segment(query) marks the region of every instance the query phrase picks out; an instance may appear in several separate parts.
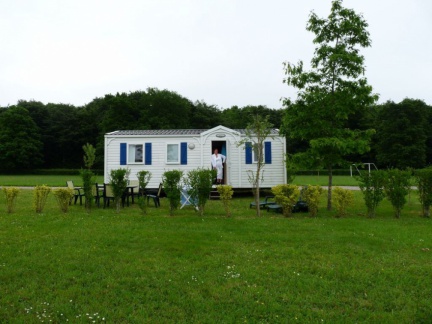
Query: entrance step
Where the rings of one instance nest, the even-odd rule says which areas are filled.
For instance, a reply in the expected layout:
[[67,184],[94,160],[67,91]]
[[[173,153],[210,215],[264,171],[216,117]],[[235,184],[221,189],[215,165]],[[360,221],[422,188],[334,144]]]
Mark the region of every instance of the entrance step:
[[218,191],[217,190],[213,190],[210,192],[209,199],[220,199],[220,195]]

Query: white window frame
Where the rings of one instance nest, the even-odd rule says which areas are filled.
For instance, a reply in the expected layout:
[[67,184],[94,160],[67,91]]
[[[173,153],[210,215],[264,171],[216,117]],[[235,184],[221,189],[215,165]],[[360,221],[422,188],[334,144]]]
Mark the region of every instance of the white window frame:
[[[145,151],[144,144],[140,143],[129,144],[128,142],[127,149],[127,164],[144,164],[145,158]],[[141,146],[141,152],[142,150],[141,157],[141,161],[136,161],[136,154],[137,150],[136,148],[137,146]],[[132,156],[135,159],[131,160]],[[132,154],[133,152],[133,156]]]
[[[254,152],[258,150],[258,147],[252,144],[252,163],[256,164],[257,162],[258,164],[257,152]],[[265,161],[265,152],[264,143],[263,145],[263,150],[262,161]]]
[[[181,152],[180,143],[167,143],[166,146],[166,164],[180,164],[181,160]],[[168,158],[168,148],[171,146],[175,146],[173,145],[177,146],[177,150],[178,152],[177,157],[177,161],[169,161]]]

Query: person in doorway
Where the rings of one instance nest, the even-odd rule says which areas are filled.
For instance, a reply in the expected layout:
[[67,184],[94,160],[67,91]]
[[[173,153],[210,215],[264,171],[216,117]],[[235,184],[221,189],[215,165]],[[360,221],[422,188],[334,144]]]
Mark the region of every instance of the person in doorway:
[[221,184],[222,183],[223,175],[223,163],[225,163],[226,159],[226,157],[218,152],[218,149],[214,149],[214,153],[211,157],[211,162],[213,169],[217,171],[217,184]]

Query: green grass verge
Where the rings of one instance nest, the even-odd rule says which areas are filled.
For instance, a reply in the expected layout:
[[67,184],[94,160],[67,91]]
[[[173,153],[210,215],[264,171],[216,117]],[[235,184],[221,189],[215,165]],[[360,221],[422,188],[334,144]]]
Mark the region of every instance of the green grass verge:
[[170,323],[228,323],[241,322],[264,323],[314,323],[329,322],[400,323],[429,322],[431,314],[432,254],[431,219],[420,218],[420,206],[414,194],[399,220],[395,219],[389,203],[385,201],[379,208],[376,219],[366,219],[360,191],[355,193],[356,202],[347,218],[338,219],[324,208],[325,194],[318,218],[311,218],[306,214],[296,214],[291,219],[263,211],[263,217],[256,219],[254,210],[248,209],[250,198],[233,199],[233,218],[225,218],[221,201],[209,201],[204,217],[199,217],[190,206],[178,211],[174,217],[169,216],[167,199],[162,199],[160,208],[149,207],[145,217],[136,205],[126,207],[117,215],[113,207],[102,209],[94,208],[88,215],[82,206],[72,205],[67,215],[61,213],[52,194],[43,213],[37,215],[32,209],[32,190],[21,190],[15,213],[6,214],[4,196],[0,194],[0,283],[0,317],[2,321],[20,323],[51,322]]
[[[74,176],[64,175],[0,175],[0,186],[33,186],[45,184],[49,186],[65,186],[66,180],[73,180],[76,185],[80,185],[82,181],[81,177],[78,174]],[[320,185],[324,186],[328,185],[328,176],[322,175],[321,176],[315,175],[310,176],[296,176],[293,183],[299,185]],[[333,184],[336,186],[357,186],[358,182],[353,177],[347,176],[333,176]],[[96,179],[98,183],[103,183],[103,176],[97,176]]]
[[[328,175],[312,175],[308,176],[304,175],[299,175],[294,178],[293,184],[302,185],[315,185],[328,186]],[[358,181],[354,177],[346,176],[333,176],[333,186],[358,186]]]
[[[32,187],[38,185],[46,185],[56,187],[62,187],[66,186],[66,181],[72,180],[76,186],[82,185],[82,177],[78,174],[73,176],[69,175],[0,175],[0,186],[5,186]],[[96,182],[103,183],[103,176],[96,176]]]

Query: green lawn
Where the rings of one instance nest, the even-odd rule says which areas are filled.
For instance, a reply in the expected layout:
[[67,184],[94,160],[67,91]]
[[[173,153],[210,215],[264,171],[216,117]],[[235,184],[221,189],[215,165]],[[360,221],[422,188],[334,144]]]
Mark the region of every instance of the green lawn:
[[[66,186],[66,181],[72,180],[76,186],[82,185],[82,177],[78,174],[74,176],[68,175],[61,176],[63,175],[0,175],[0,186],[14,186],[25,187],[27,186],[32,187],[38,185],[46,185],[56,187]],[[96,176],[96,182],[101,183],[104,183],[103,176]]]
[[[315,185],[328,186],[328,175],[309,175],[307,176],[303,175],[299,175],[294,178],[293,184],[302,185]],[[358,186],[358,181],[354,177],[346,176],[333,176],[333,186]]]
[[[73,180],[76,185],[80,185],[82,182],[80,175],[71,176],[47,175],[0,175],[0,186],[33,186],[45,184],[51,186],[65,186],[67,180]],[[320,185],[324,186],[328,185],[328,176],[322,175],[312,175],[310,176],[296,176],[293,183],[300,185]],[[336,186],[357,186],[358,182],[353,177],[347,176],[333,176],[333,184]],[[103,183],[103,176],[97,176],[96,182]]]
[[32,211],[32,190],[21,190],[16,212],[7,215],[3,194],[0,195],[0,316],[1,322],[30,323],[51,321],[55,323],[78,322],[141,323],[145,322],[166,323],[296,323],[354,323],[427,323],[432,316],[432,257],[431,219],[420,218],[420,206],[414,193],[399,219],[395,219],[387,201],[379,207],[376,219],[366,219],[360,192],[355,193],[356,203],[350,210],[349,217],[338,219],[324,208],[325,194],[318,218],[311,218],[306,214],[296,214],[291,219],[263,211],[263,217],[256,219],[254,211],[248,208],[250,198],[233,199],[233,218],[224,217],[221,201],[209,201],[204,217],[199,217],[190,206],[180,210],[172,217],[168,216],[168,202],[163,198],[159,210],[150,205],[147,215],[143,216],[137,206],[126,207],[117,215],[113,208],[92,210],[88,215],[82,206],[72,205],[68,214],[61,214],[52,194],[42,215]]

